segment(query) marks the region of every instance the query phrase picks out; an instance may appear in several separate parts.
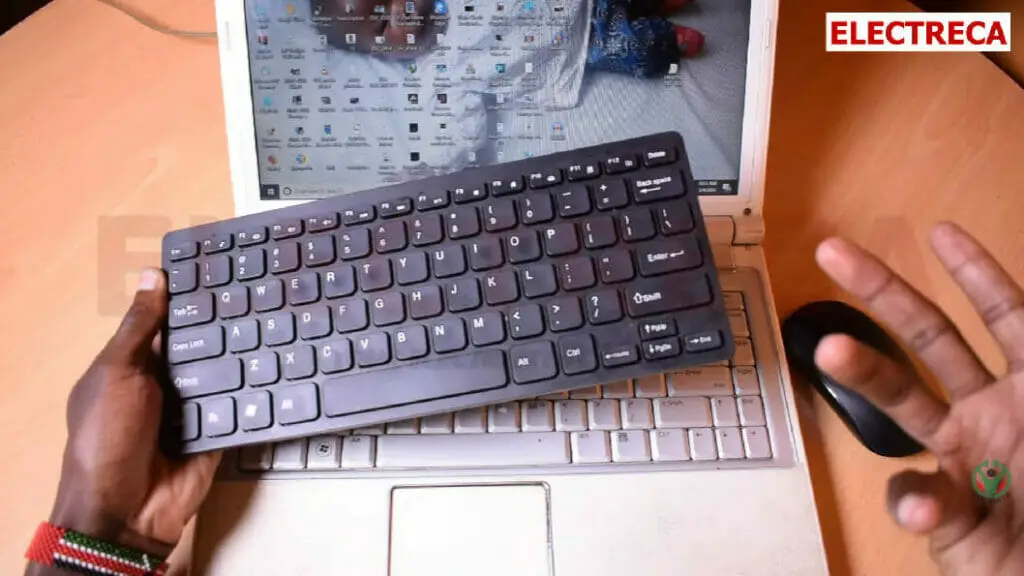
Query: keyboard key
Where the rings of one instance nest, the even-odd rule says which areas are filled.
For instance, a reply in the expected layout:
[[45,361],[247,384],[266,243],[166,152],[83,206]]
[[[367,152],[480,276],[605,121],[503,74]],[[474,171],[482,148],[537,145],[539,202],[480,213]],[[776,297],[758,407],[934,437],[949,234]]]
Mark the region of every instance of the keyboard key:
[[741,396],[750,395],[757,395],[761,394],[760,384],[756,369],[751,366],[737,366],[732,369],[733,379],[736,394]]
[[314,349],[310,346],[300,346],[299,348],[282,352],[282,371],[286,380],[298,380],[312,377],[316,372],[314,353]]
[[715,435],[713,430],[709,428],[696,428],[688,431],[689,435],[691,456],[693,460],[715,460],[718,456]]
[[185,263],[168,268],[169,293],[173,295],[177,294],[181,294],[193,291],[198,287],[198,276],[197,265],[194,263]]
[[519,192],[523,189],[523,182],[522,177],[515,177],[513,178],[492,180],[489,184],[490,191],[493,196],[502,196]]
[[306,468],[310,470],[335,469],[340,468],[341,463],[342,445],[342,438],[336,435],[315,436],[309,439],[308,446]]
[[544,324],[540,307],[534,304],[526,304],[512,309],[508,314],[509,333],[513,339],[521,339],[533,337],[542,334],[544,330]]
[[248,445],[241,448],[239,452],[239,470],[245,472],[256,472],[270,470],[273,464],[274,448],[273,444],[263,444],[261,445]]
[[585,247],[589,249],[598,249],[614,245],[617,240],[617,236],[613,220],[608,216],[599,216],[584,221],[582,225],[583,239]]
[[681,202],[675,202],[662,205],[656,211],[656,217],[658,221],[658,227],[662,235],[669,236],[692,231],[695,227],[692,211],[689,204]]
[[400,360],[408,360],[422,357],[427,355],[428,351],[428,346],[426,330],[423,326],[409,326],[396,331],[394,335],[394,339],[395,357]]
[[420,434],[449,434],[453,432],[453,415],[449,413],[430,415],[420,419]]
[[357,265],[358,277],[358,284],[362,291],[367,292],[382,290],[391,287],[393,280],[392,268],[390,260],[384,259],[376,259]]
[[575,432],[571,434],[572,463],[580,464],[611,462],[611,448],[608,433],[600,431],[592,432]]
[[482,408],[473,408],[471,409],[461,410],[454,413],[454,420],[453,431],[457,434],[481,434],[486,432],[486,409]]
[[338,215],[337,213],[330,213],[317,216],[308,217],[306,220],[306,228],[308,232],[313,233],[332,230],[339,226]]
[[190,259],[198,255],[199,249],[198,243],[191,241],[185,241],[171,247],[168,251],[168,256],[171,261],[174,262]]
[[386,423],[386,433],[390,435],[399,434],[417,434],[419,431],[419,421],[415,418]]
[[170,378],[181,399],[187,399],[236,390],[242,387],[241,365],[238,359],[227,359],[194,363],[170,368]]
[[730,326],[733,333],[734,337],[749,337],[750,334],[745,313],[741,310],[737,311],[728,311],[727,313]]
[[519,404],[516,402],[509,402],[500,404],[489,406],[487,410],[488,433],[511,433],[520,431],[520,417]]
[[443,231],[441,221],[441,215],[437,214],[425,214],[416,217],[411,221],[412,245],[419,247],[426,246],[443,241]]
[[549,432],[554,430],[554,424],[553,407],[551,402],[542,400],[531,401],[523,402],[521,406],[521,428],[523,432]]
[[745,338],[737,338],[734,340],[735,344],[735,351],[731,363],[735,366],[754,366],[754,354],[750,340]]
[[394,264],[395,280],[397,284],[404,286],[424,281],[429,278],[429,273],[426,254],[422,252],[416,252],[407,254],[394,258]]
[[591,387],[575,389],[569,392],[570,399],[581,400],[599,399],[603,397],[602,392],[602,386],[594,386],[596,387]]
[[492,202],[484,208],[484,224],[485,230],[492,233],[506,230],[514,228],[517,224],[517,218],[515,209],[515,205],[511,199],[505,199]]
[[426,211],[443,208],[448,206],[450,202],[449,198],[449,194],[447,190],[436,190],[438,191],[423,192],[416,197],[416,210],[421,211]]
[[758,459],[771,458],[772,454],[767,431],[764,427],[751,427],[742,429],[744,449],[747,458],[754,459]]
[[516,264],[533,261],[539,259],[542,255],[539,237],[535,230],[523,230],[513,234],[509,235],[506,240],[506,246],[508,257],[508,261],[512,264]]
[[673,397],[714,396],[729,396],[733,394],[732,376],[728,367],[701,367],[687,369],[667,374],[666,379],[668,386],[668,396]]
[[454,313],[477,309],[481,304],[481,297],[479,283],[476,278],[461,278],[447,285],[446,292],[446,299],[448,303],[448,310]]
[[532,225],[547,222],[554,219],[554,211],[552,201],[550,195],[546,194],[536,194],[529,197],[521,198],[518,202],[520,218],[521,222],[526,225]]
[[539,264],[541,265],[529,266],[524,268],[520,276],[522,282],[523,294],[528,298],[534,298],[554,294],[557,290],[557,285],[555,273],[551,265],[547,264]]
[[570,463],[569,434],[557,432],[543,433],[524,433],[499,436],[489,434],[389,436],[378,438],[377,468],[429,468],[554,465]]
[[234,245],[233,240],[233,236],[230,234],[218,234],[204,240],[202,243],[203,254],[214,254],[228,251],[232,249]]
[[213,295],[208,292],[173,298],[170,303],[168,324],[172,328],[192,326],[212,321],[214,317],[214,310]]
[[620,402],[622,425],[622,429],[649,429],[654,428],[653,414],[651,400],[647,399],[625,399]]
[[332,374],[345,371],[351,369],[353,365],[353,360],[351,348],[351,343],[348,339],[342,338],[327,342],[318,346],[317,364],[321,372],[325,374]]
[[200,273],[203,286],[208,288],[224,285],[230,282],[232,278],[231,263],[231,257],[225,254],[221,254],[207,259],[200,264]]
[[375,326],[387,326],[402,323],[406,317],[405,305],[403,295],[398,292],[387,292],[379,295],[371,300],[370,310],[372,323]]
[[744,458],[744,449],[739,428],[731,427],[727,428],[716,428],[715,433],[719,459],[727,460],[730,459],[740,459]]
[[272,273],[279,274],[293,271],[298,269],[300,265],[299,258],[299,244],[291,243],[279,244],[270,250],[270,268]]
[[478,235],[481,229],[479,214],[476,206],[465,206],[455,209],[448,213],[446,217],[448,237],[453,240],[472,237]]
[[244,379],[246,384],[253,387],[263,386],[276,383],[280,378],[279,359],[277,353],[273,352],[261,352],[247,358],[243,361]]
[[601,175],[601,170],[599,164],[591,162],[583,164],[573,164],[566,170],[567,178],[570,182],[585,180],[598,177]]
[[635,384],[635,395],[639,398],[662,398],[666,396],[666,388],[663,375],[657,374],[636,379]]
[[365,206],[360,208],[348,209],[342,212],[342,220],[345,225],[348,226],[372,222],[376,217],[376,208],[373,206]]
[[376,371],[353,374],[325,381],[322,387],[325,415],[332,417],[372,410],[390,406],[396,398],[402,398],[405,403],[421,402],[433,399],[472,393],[504,387],[508,384],[504,354],[501,350],[491,349],[426,361],[413,365],[401,365]]
[[320,297],[319,276],[314,272],[310,272],[288,279],[285,284],[285,288],[287,300],[289,304],[294,306],[316,302]]
[[224,353],[225,345],[223,327],[215,325],[174,332],[168,336],[167,353],[167,360],[169,364],[178,364],[217,357]]
[[765,426],[766,424],[764,409],[761,398],[752,397],[741,397],[736,400],[739,409],[740,423],[744,426]]
[[355,361],[361,367],[368,367],[386,364],[391,358],[390,343],[387,335],[383,333],[362,334],[354,339],[355,349]]
[[654,167],[673,163],[677,160],[676,149],[670,148],[658,148],[646,150],[643,155],[643,162],[646,167]]
[[604,211],[626,207],[629,203],[629,198],[624,181],[619,179],[604,181],[594,186],[596,209]]
[[228,397],[221,397],[207,400],[201,403],[202,409],[202,429],[207,437],[217,437],[230,435],[236,431],[235,404],[234,398]]
[[651,460],[651,449],[650,451],[648,432],[641,430],[624,431],[614,432],[610,433],[612,450],[613,461],[618,462],[647,462]]
[[622,308],[617,291],[611,290],[598,290],[600,291],[589,292],[585,298],[587,313],[587,319],[590,324],[596,325],[600,325],[618,321],[623,318]]
[[628,380],[616,382],[602,386],[602,398],[624,398],[628,399],[633,397],[633,389],[632,382]]
[[312,383],[307,383],[277,388],[274,393],[277,419],[280,425],[290,425],[315,420],[319,415],[319,408],[318,393],[316,385]]
[[545,253],[551,257],[564,255],[573,253],[578,251],[580,247],[575,226],[572,222],[563,222],[544,229],[542,233],[544,238]]
[[360,299],[354,299],[339,304],[334,307],[334,323],[336,331],[340,333],[347,333],[362,330],[369,326],[368,308],[367,301]]
[[389,221],[377,227],[374,232],[374,243],[376,252],[382,254],[399,251],[405,249],[408,244],[408,239],[404,221]]
[[606,159],[604,163],[605,165],[605,171],[609,174],[618,174],[634,170],[639,166],[635,155],[631,154],[626,154],[619,156],[613,156]]
[[516,273],[512,270],[505,270],[488,275],[483,278],[484,282],[484,299],[488,305],[493,306],[513,302],[519,299],[519,291]]
[[471,341],[474,346],[484,346],[499,343],[505,340],[505,332],[504,323],[501,314],[496,312],[489,312],[474,317],[470,320],[471,326],[470,335]]
[[342,260],[352,260],[362,258],[370,254],[370,233],[368,229],[363,228],[361,229],[352,229],[338,234],[337,238],[339,254]]
[[504,262],[503,254],[500,239],[496,237],[489,237],[474,241],[468,245],[470,267],[475,271],[480,271],[489,270],[501,266]]
[[466,271],[466,260],[464,251],[462,245],[448,245],[437,248],[431,252],[432,260],[432,269],[436,278],[445,278],[462,274]]
[[325,298],[332,299],[353,295],[356,290],[355,269],[350,265],[343,265],[323,273],[323,294]]
[[530,173],[527,177],[531,188],[536,189],[541,189],[559,185],[562,181],[562,175],[560,169],[548,169]]
[[669,338],[647,342],[642,345],[642,350],[645,360],[652,361],[678,356],[681,352],[679,339],[674,336]]
[[559,339],[559,357],[563,373],[567,375],[574,375],[593,371],[597,369],[597,360],[592,337],[588,334],[577,334]]
[[717,427],[730,426],[739,426],[739,419],[736,400],[731,397],[716,397],[711,399],[711,406],[714,425]]
[[587,400],[588,424],[589,430],[617,430],[621,428],[619,401],[614,399]]
[[587,414],[585,401],[579,400],[561,400],[556,402],[554,406],[555,412],[555,422],[556,430],[561,431],[583,431],[587,429]]
[[702,352],[712,350],[719,348],[723,345],[722,340],[721,333],[717,331],[709,331],[685,336],[684,340],[686,352],[691,353]]
[[333,237],[328,235],[316,236],[308,238],[303,244],[303,261],[306,266],[311,267],[317,267],[332,264],[336,259],[336,252],[335,241]]
[[599,259],[599,268],[601,281],[607,284],[631,280],[635,275],[631,253],[625,250],[612,250],[604,253]]
[[558,332],[570,330],[578,328],[583,325],[583,318],[579,299],[575,297],[563,297],[548,303],[545,307],[548,324],[548,329],[553,332]]
[[[637,318],[709,304],[712,297],[706,275],[702,273],[696,276],[680,273],[659,278],[636,280],[626,290],[625,295],[627,311],[630,317]],[[692,351],[690,347],[691,337],[687,336],[687,351]]]
[[259,328],[256,319],[246,319],[231,324],[227,326],[227,333],[228,349],[232,352],[244,352],[256,349],[259,345]]
[[297,219],[290,219],[288,220],[276,223],[271,226],[271,237],[276,240],[280,240],[300,236],[303,232],[303,228],[302,221]]
[[670,242],[660,242],[647,245],[637,250],[637,258],[639,265],[640,275],[648,277],[700,267],[703,263],[703,257],[693,237],[685,236]]
[[459,187],[452,190],[452,198],[457,205],[484,199],[486,196],[486,189],[484,185],[477,186]]
[[244,395],[239,398],[238,413],[238,420],[241,425],[241,429],[245,431],[252,431],[264,429],[270,427],[272,423],[272,409],[270,392],[260,391]]
[[680,197],[686,193],[679,171],[670,169],[662,170],[654,170],[639,174],[629,180],[629,186],[632,192],[633,200],[638,203],[646,203],[660,201]]
[[437,323],[431,327],[432,339],[432,345],[435,352],[440,353],[446,353],[460,351],[467,347],[467,340],[464,323],[460,318],[450,318]]
[[365,469],[373,467],[376,454],[376,445],[377,439],[371,436],[365,436],[354,435],[343,437],[342,444],[342,452],[341,467],[344,469]]
[[558,266],[560,280],[563,290],[568,291],[573,291],[586,289],[594,286],[597,282],[595,274],[593,262],[589,256],[583,256],[564,260]]
[[685,431],[680,429],[659,429],[649,431],[652,454],[654,461],[662,462],[681,461],[690,460],[688,437]]
[[409,314],[412,319],[417,320],[421,320],[433,317],[439,315],[443,312],[443,304],[440,289],[436,286],[424,286],[408,293]]
[[413,204],[411,198],[401,198],[396,200],[381,202],[378,206],[378,210],[380,217],[386,219],[404,215],[411,213],[413,209]]
[[654,400],[654,407],[655,423],[658,428],[690,428],[711,426],[712,423],[708,400],[704,398],[664,398]]
[[509,352],[509,357],[512,368],[513,380],[518,384],[526,384],[551,379],[558,375],[558,370],[553,345],[549,342],[541,341],[514,347]]
[[261,332],[263,336],[263,341],[266,346],[278,346],[292,343],[296,339],[295,322],[293,314],[289,312],[284,312],[271,315],[265,317],[261,327]]
[[669,317],[647,320],[638,324],[639,333],[642,340],[652,340],[677,335],[677,329],[675,320]]
[[650,239],[656,235],[655,226],[649,210],[633,210],[619,215],[619,226],[622,238],[626,242],[636,242]]
[[247,286],[235,285],[231,285],[215,293],[215,297],[218,303],[217,306],[220,318],[225,319],[236,318],[246,315],[249,311],[249,294]]
[[274,446],[273,463],[272,468],[275,470],[300,470],[304,469],[307,459],[308,451],[308,443],[306,438],[301,438],[280,442]]
[[200,434],[200,410],[198,404],[192,402],[183,404],[181,418],[175,425],[180,427],[180,439],[185,442],[193,441],[199,438]]
[[558,212],[561,217],[566,218],[574,217],[584,215],[591,211],[591,204],[588,190],[586,186],[574,186],[568,189],[558,192],[556,196],[556,200],[558,207]]

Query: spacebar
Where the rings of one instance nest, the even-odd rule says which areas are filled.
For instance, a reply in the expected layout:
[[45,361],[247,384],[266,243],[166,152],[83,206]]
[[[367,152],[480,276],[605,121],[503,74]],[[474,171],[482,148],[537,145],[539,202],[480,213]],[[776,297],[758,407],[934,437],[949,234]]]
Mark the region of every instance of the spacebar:
[[322,386],[324,411],[327,416],[332,417],[490,390],[507,386],[508,378],[504,354],[495,349],[380,370],[337,377],[326,381]]
[[570,462],[569,434],[561,432],[538,433],[480,434],[421,436],[380,436],[377,441],[377,468],[439,468],[512,466],[566,464]]

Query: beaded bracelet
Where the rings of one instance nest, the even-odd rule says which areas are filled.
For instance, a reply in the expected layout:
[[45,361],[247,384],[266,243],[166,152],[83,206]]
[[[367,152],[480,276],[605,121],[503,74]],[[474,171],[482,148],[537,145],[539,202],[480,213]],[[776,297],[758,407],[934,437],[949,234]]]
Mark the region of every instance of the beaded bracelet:
[[39,526],[25,555],[27,560],[34,563],[59,568],[69,572],[90,576],[164,576],[168,568],[164,559],[121,546],[104,542],[80,533],[43,522]]

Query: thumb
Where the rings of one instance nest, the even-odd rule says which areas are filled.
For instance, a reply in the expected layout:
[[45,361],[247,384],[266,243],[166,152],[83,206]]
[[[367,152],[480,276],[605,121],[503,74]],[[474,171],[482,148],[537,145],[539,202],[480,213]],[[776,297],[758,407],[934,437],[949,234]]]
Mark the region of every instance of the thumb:
[[158,269],[146,268],[141,273],[136,294],[117,331],[108,343],[103,355],[109,360],[126,364],[144,365],[151,352],[151,347],[154,339],[163,326],[167,311],[166,281],[163,272]]
[[906,470],[890,478],[888,486],[887,502],[889,511],[903,528],[914,533],[931,536],[934,548],[945,549],[964,538],[976,528],[982,516],[980,505],[968,486],[957,486],[944,471],[928,474],[913,470]]

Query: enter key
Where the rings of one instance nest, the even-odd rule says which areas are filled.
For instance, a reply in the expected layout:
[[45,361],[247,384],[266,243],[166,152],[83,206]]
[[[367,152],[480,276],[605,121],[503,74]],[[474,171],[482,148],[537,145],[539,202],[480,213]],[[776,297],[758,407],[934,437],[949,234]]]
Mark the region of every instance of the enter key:
[[662,241],[650,243],[637,249],[637,259],[641,276],[647,277],[696,268],[703,264],[703,257],[696,239],[692,236],[682,236],[670,241]]

